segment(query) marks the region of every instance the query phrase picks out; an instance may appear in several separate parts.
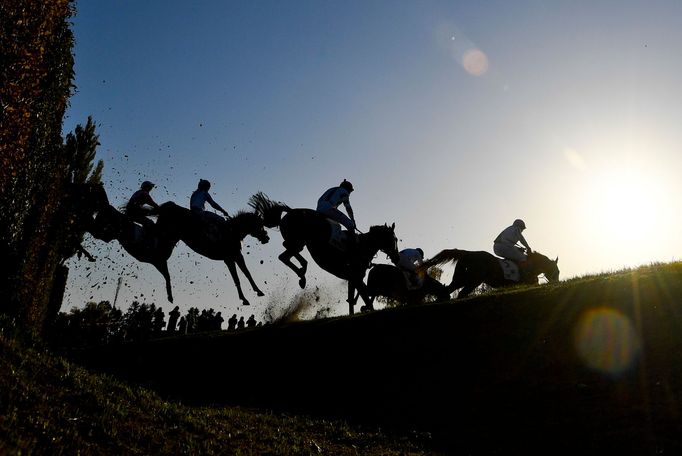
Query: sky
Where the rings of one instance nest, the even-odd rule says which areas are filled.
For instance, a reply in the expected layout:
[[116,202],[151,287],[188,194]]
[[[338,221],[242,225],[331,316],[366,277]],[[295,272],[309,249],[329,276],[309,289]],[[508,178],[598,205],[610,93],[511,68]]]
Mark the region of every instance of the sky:
[[[212,181],[211,196],[230,213],[247,208],[248,197],[259,191],[292,207],[312,207],[325,190],[348,178],[355,187],[351,200],[359,229],[395,221],[400,248],[422,247],[427,258],[446,248],[492,251],[493,238],[518,217],[528,225],[524,235],[533,249],[558,260],[562,279],[657,262],[679,261],[682,251],[681,168],[682,158],[682,52],[682,1],[303,1],[103,1],[78,3],[74,19],[76,88],[64,124],[65,133],[94,116],[101,144],[96,155],[105,162],[104,184],[113,205],[122,207],[144,179],[158,184],[151,194],[159,204],[170,200],[186,207],[200,177]],[[201,257],[180,243],[169,261],[176,303],[183,311],[192,306],[257,318],[290,301],[299,293],[295,274],[278,261],[282,237],[274,230],[267,246],[249,237],[244,242],[247,264],[266,296],[258,298],[241,279],[251,307],[241,306],[225,264]],[[70,274],[63,311],[90,301],[115,300],[118,278],[122,277],[117,305],[125,309],[133,300],[160,305],[168,311],[162,276],[150,265],[137,263],[116,244],[88,239],[85,245],[99,258],[96,264],[70,259]],[[321,299],[307,314],[346,314],[345,283],[310,263],[307,290]],[[375,261],[389,262],[381,253]]]

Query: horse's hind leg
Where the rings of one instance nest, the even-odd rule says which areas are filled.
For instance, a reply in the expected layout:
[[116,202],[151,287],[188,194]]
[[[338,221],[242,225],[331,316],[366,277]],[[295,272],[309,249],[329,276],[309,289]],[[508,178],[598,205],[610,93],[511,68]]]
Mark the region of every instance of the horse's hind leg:
[[[278,256],[279,260],[281,261],[291,269],[298,275],[299,279],[299,285],[301,288],[305,288],[306,282],[305,274],[307,270],[307,262],[302,256],[299,252],[289,250],[285,250],[286,251]],[[290,259],[295,256],[301,265],[301,267],[297,267]]]

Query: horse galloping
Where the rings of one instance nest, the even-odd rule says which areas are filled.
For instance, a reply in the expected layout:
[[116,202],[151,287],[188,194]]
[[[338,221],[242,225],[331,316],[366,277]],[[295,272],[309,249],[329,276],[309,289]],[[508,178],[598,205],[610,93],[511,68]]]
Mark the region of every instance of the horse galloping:
[[[285,250],[278,258],[298,275],[300,288],[304,288],[306,283],[307,262],[300,252],[306,247],[314,261],[324,270],[348,282],[348,293],[349,313],[354,314],[354,306],[357,301],[356,290],[365,303],[363,310],[373,310],[373,300],[369,295],[364,281],[364,277],[372,259],[380,251],[385,252],[394,263],[398,261],[397,239],[394,231],[395,225],[372,226],[367,233],[358,234],[356,243],[351,242],[345,246],[335,246],[330,243],[335,226],[323,215],[313,209],[299,208],[293,209],[283,204],[272,201],[261,192],[251,197],[249,205],[264,218],[265,226],[272,228],[279,226]],[[292,257],[298,261],[299,267],[292,262]]]
[[431,295],[436,297],[439,301],[449,299],[450,291],[437,280],[427,274],[424,275],[423,284],[418,288],[412,288],[408,287],[408,281],[403,271],[396,266],[385,264],[377,264],[370,269],[367,280],[368,293],[373,299],[377,296],[384,296],[408,304],[417,304],[423,302],[426,296]]
[[157,229],[173,239],[181,240],[196,253],[211,259],[224,262],[227,266],[238,292],[239,298],[245,306],[250,304],[243,293],[236,268],[237,265],[249,282],[253,290],[259,297],[264,295],[255,282],[248,269],[241,251],[241,242],[247,235],[251,235],[264,244],[269,241],[269,237],[264,227],[263,221],[258,214],[250,212],[240,212],[224,221],[218,220],[210,220],[172,202],[168,202],[160,205],[157,225]]
[[505,278],[504,271],[500,263],[501,259],[485,251],[469,251],[457,249],[448,249],[440,252],[431,259],[423,263],[418,267],[418,271],[426,271],[429,267],[457,261],[451,283],[446,287],[450,293],[461,288],[457,298],[467,297],[475,288],[484,283],[494,288],[522,283],[527,284],[537,284],[539,275],[543,274],[549,282],[557,282],[559,278],[558,259],[552,260],[536,251],[529,254],[527,263],[518,282]]

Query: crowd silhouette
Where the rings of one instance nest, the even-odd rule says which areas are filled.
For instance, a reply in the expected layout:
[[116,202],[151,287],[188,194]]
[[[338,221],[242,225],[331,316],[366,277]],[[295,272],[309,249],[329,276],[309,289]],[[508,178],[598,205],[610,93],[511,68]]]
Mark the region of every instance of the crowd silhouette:
[[101,345],[112,343],[143,341],[160,337],[193,334],[212,331],[227,331],[231,332],[263,326],[263,322],[258,322],[252,313],[245,322],[244,316],[238,317],[234,313],[228,321],[227,328],[223,328],[224,319],[221,312],[212,308],[201,310],[191,306],[183,316],[178,305],[168,312],[168,321],[162,307],[146,303],[132,302],[125,312],[111,305],[109,301],[88,302],[83,309],[73,307],[70,312],[60,312],[49,330],[49,338],[55,346],[68,347],[77,347]]

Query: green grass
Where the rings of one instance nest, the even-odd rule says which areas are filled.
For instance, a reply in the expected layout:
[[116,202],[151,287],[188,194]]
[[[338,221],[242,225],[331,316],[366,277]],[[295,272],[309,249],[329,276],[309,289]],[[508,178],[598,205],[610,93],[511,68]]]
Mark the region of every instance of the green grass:
[[[0,454],[373,454],[432,454],[435,447],[450,454],[573,453],[682,454],[682,440],[678,432],[682,406],[682,262],[595,274],[554,284],[496,290],[458,301],[389,309],[348,317],[275,325],[236,333],[218,332],[107,347],[71,354],[81,365],[115,374],[117,378],[90,372],[33,344],[19,344],[0,330]],[[638,348],[623,371],[594,370],[576,350],[578,336],[587,316],[606,308],[621,319],[603,321],[586,334],[609,336],[592,338],[597,361],[621,357],[629,346]]]
[[332,454],[336,455],[375,454],[423,454],[428,435],[413,435],[408,438],[392,437],[378,431],[356,429],[340,421],[332,421],[232,407],[192,407],[164,400],[155,393],[140,387],[130,386],[109,376],[92,373],[40,348],[26,348],[5,336],[0,336],[0,454],[294,454]]

